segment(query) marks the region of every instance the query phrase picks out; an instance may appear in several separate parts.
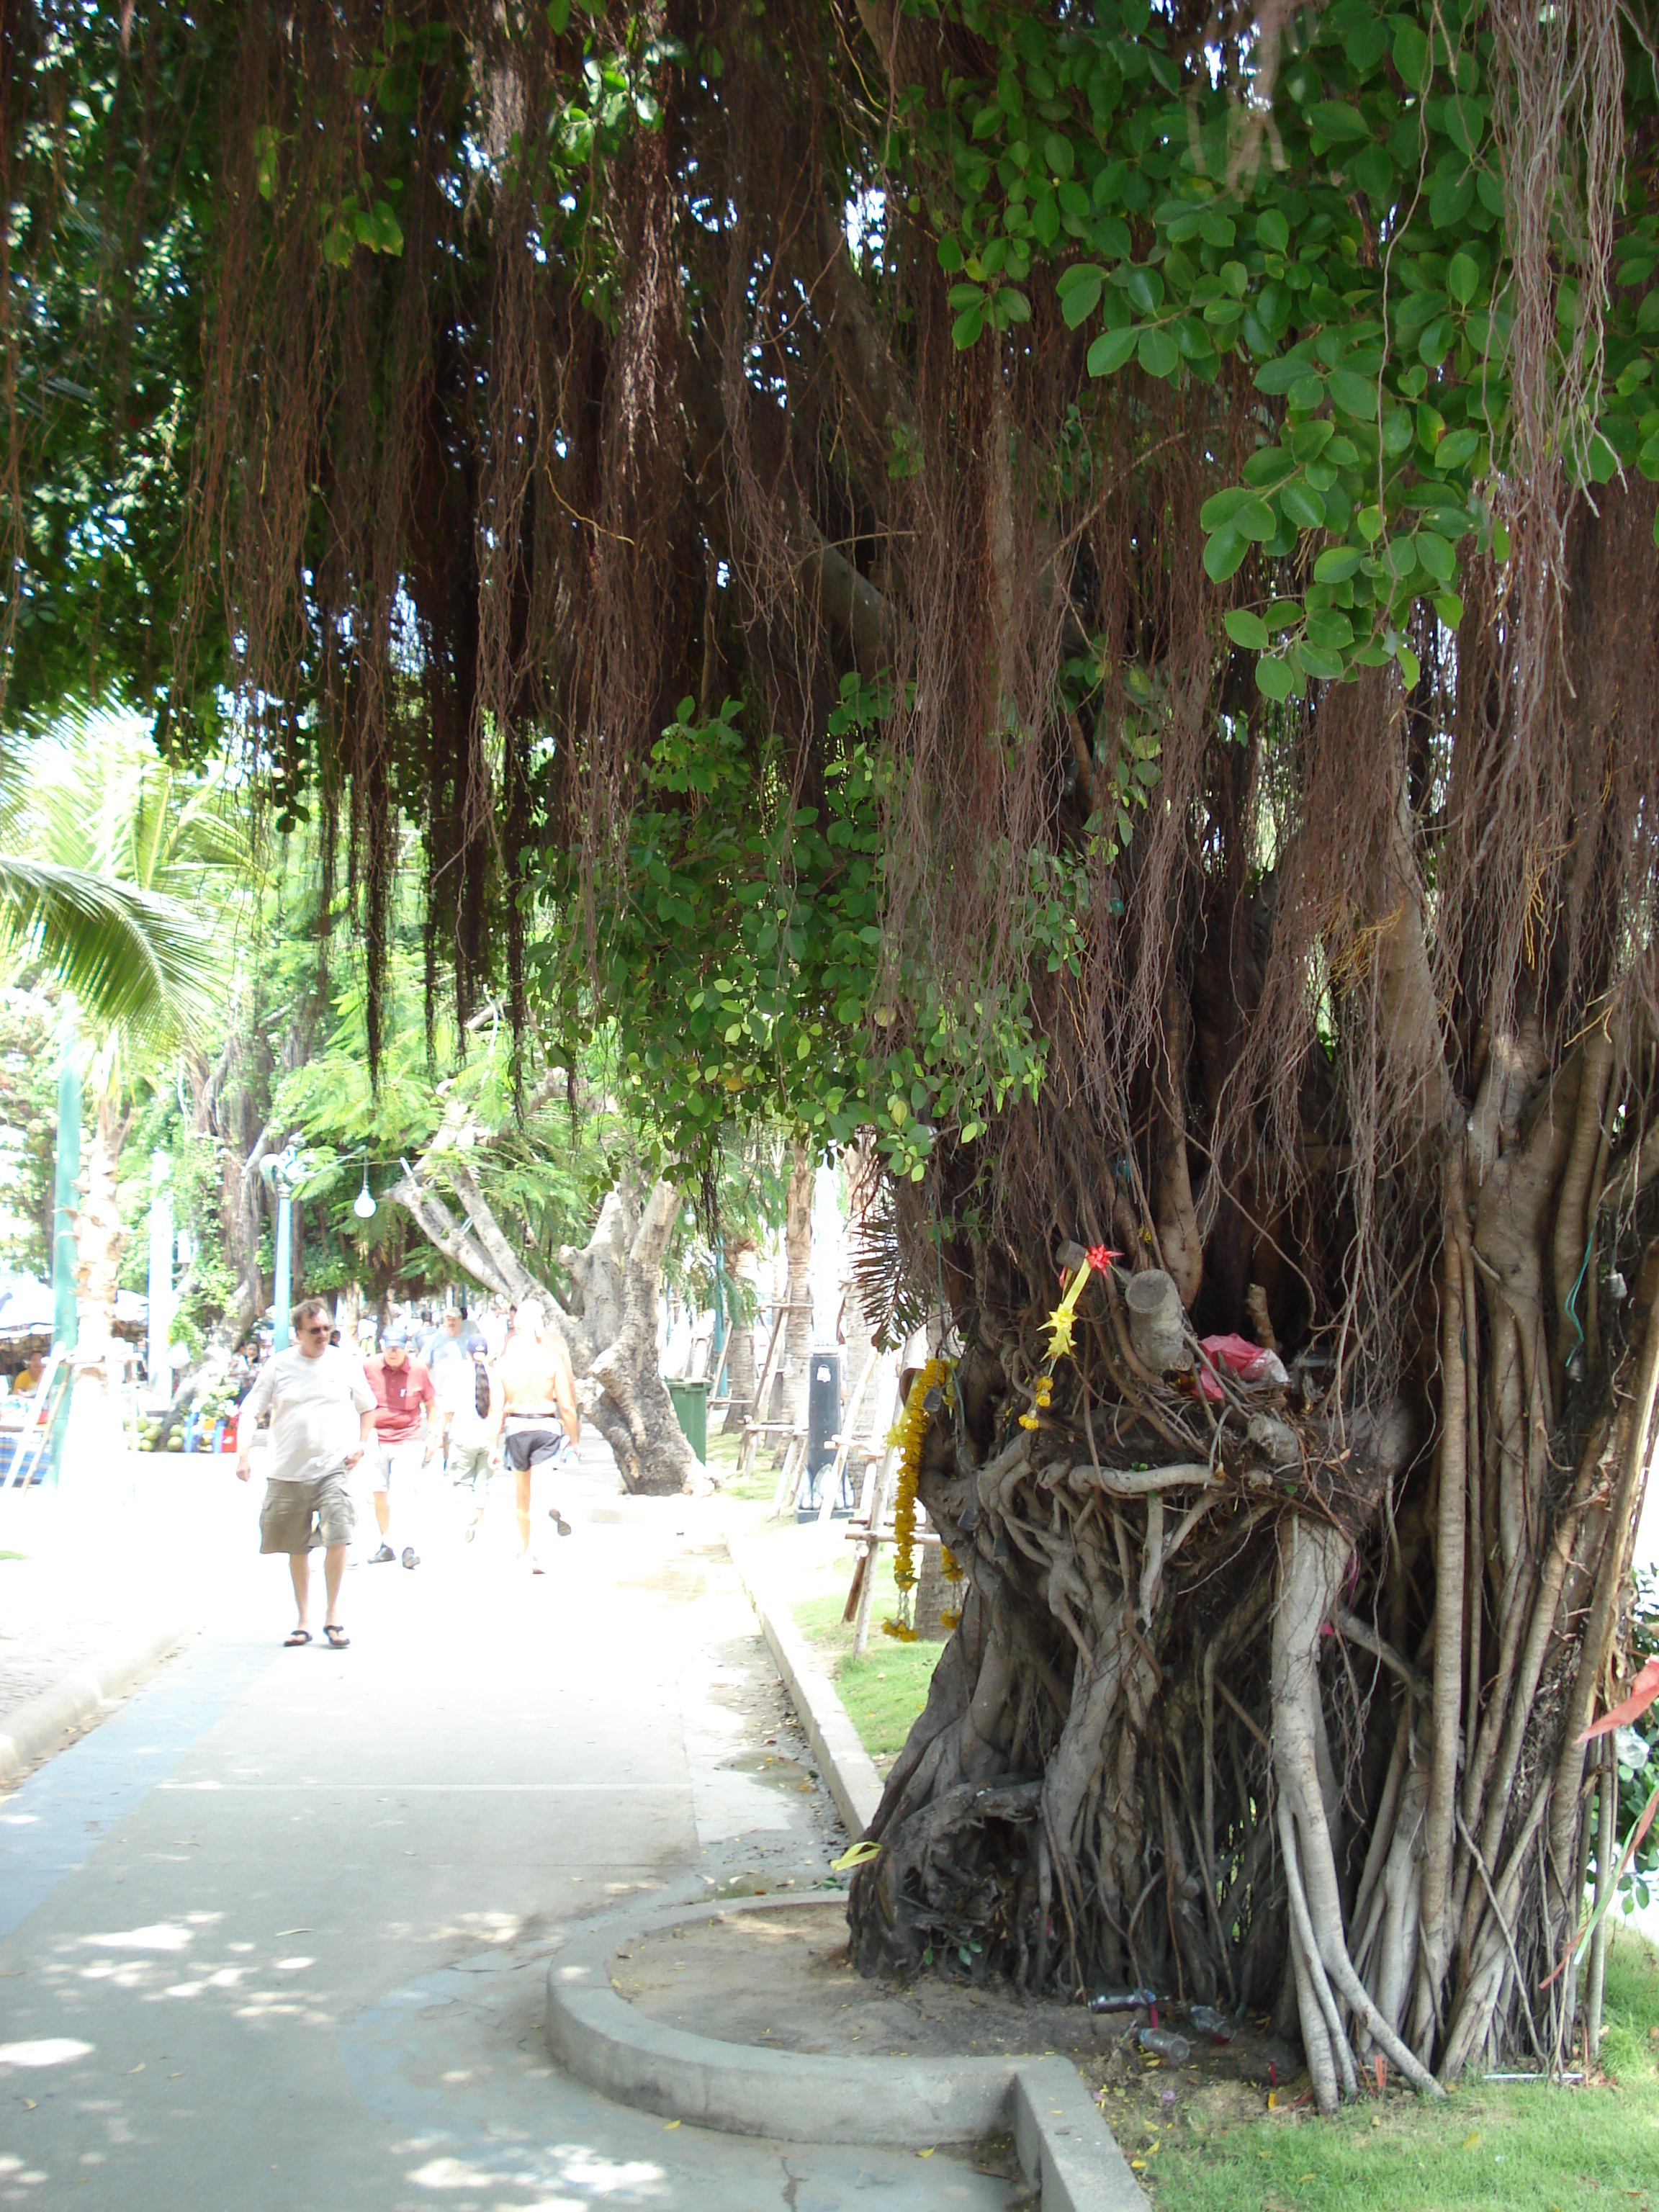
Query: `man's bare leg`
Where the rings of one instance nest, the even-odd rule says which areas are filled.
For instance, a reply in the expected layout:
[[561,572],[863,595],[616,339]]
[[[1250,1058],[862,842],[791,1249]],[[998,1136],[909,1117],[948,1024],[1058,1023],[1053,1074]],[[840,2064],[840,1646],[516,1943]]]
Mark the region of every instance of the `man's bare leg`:
[[379,1532],[383,1540],[388,1537],[390,1520],[389,1493],[387,1490],[375,1490],[373,1494],[373,1505]]
[[536,1573],[543,1572],[539,1559],[532,1545],[531,1496],[532,1468],[528,1467],[515,1471],[515,1499],[522,1556]]
[[[309,1589],[308,1553],[302,1551],[289,1555],[291,1577],[297,1607],[297,1628],[308,1631],[308,1595]],[[333,1600],[331,1593],[331,1613]]]
[[348,1547],[344,1542],[327,1547],[325,1556],[325,1577],[326,1601],[325,1626],[338,1626],[338,1600],[347,1559]]

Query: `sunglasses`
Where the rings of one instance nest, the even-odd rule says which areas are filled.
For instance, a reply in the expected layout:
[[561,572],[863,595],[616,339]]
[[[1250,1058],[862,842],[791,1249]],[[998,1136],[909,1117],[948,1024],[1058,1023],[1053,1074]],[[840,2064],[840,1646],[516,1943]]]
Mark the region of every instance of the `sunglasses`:
[[320,1335],[326,1335],[330,1333],[326,1324],[302,1324],[297,1333],[304,1336]]

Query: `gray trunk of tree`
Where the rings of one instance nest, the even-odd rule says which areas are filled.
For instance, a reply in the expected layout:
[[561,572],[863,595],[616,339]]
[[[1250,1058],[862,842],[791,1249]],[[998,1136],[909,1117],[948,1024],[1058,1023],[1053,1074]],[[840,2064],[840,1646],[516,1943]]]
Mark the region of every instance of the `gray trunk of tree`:
[[756,1303],[758,1254],[755,1240],[746,1237],[728,1241],[726,1248],[727,1273],[733,1293],[730,1302],[733,1320],[726,1365],[726,1387],[729,1401],[723,1423],[722,1433],[740,1433],[752,1409],[757,1381],[752,1322],[748,1314]]
[[786,1298],[791,1309],[785,1323],[780,1411],[772,1417],[804,1427],[807,1415],[812,1326],[811,1299],[811,1219],[815,1172],[813,1163],[805,1146],[798,1139],[793,1146],[793,1164],[787,1194],[785,1237],[787,1274]]
[[678,1198],[672,1185],[659,1182],[642,1200],[637,1186],[623,1183],[608,1194],[586,1247],[562,1249],[559,1256],[573,1285],[568,1304],[530,1273],[498,1222],[471,1167],[446,1156],[445,1169],[465,1218],[461,1220],[430,1183],[405,1174],[387,1193],[447,1258],[494,1294],[518,1302],[532,1296],[540,1302],[569,1350],[583,1411],[610,1443],[625,1487],[636,1493],[670,1494],[690,1487],[703,1472],[678,1422],[657,1365],[657,1320],[662,1260],[674,1225]]

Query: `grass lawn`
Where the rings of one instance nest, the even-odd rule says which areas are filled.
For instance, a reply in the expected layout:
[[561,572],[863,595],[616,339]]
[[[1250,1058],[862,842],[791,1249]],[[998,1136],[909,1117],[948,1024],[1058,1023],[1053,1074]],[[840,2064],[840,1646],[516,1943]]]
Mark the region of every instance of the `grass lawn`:
[[777,1476],[765,1451],[757,1452],[756,1462],[746,1475],[738,1479],[736,1471],[743,1438],[740,1431],[726,1435],[719,1432],[718,1421],[711,1416],[711,1432],[708,1438],[708,1457],[705,1462],[718,1481],[723,1496],[745,1501],[770,1500],[776,1488]]
[[925,1704],[932,1673],[945,1646],[936,1643],[904,1644],[881,1635],[880,1622],[893,1616],[896,1603],[890,1549],[884,1547],[878,1558],[869,1646],[862,1658],[852,1656],[853,1625],[842,1620],[854,1549],[848,1545],[845,1560],[837,1559],[823,1577],[833,1587],[794,1606],[795,1624],[825,1659],[839,1694],[867,1751],[880,1771],[886,1773]]
[[[1238,2087],[1229,2100],[1188,2088],[1183,2075],[1147,2068],[1145,2079],[1105,2093],[1102,2109],[1160,2212],[1577,2212],[1588,2204],[1650,2212],[1659,2203],[1659,1951],[1632,1930],[1618,1929],[1609,1947],[1601,2059],[1610,2083],[1585,2089],[1465,2082],[1442,2105],[1393,2087],[1327,2120],[1296,2106],[1268,2115],[1259,2094]],[[1173,2113],[1160,2102],[1166,2089],[1176,2091]]]

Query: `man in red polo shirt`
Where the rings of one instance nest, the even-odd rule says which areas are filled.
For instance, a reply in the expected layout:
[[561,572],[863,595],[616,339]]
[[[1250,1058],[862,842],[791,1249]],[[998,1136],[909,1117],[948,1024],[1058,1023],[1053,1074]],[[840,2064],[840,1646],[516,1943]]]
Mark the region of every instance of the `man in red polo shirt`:
[[[364,1372],[376,1403],[374,1509],[381,1540],[379,1548],[369,1556],[368,1564],[390,1563],[396,1555],[389,1540],[391,1492],[394,1473],[407,1507],[410,1493],[419,1489],[423,1468],[435,1444],[435,1435],[428,1426],[428,1410],[435,1416],[436,1397],[430,1373],[424,1364],[409,1358],[407,1329],[396,1322],[384,1332],[380,1353],[365,1362]],[[413,1545],[405,1543],[401,1554],[404,1567],[411,1570],[420,1563]]]

